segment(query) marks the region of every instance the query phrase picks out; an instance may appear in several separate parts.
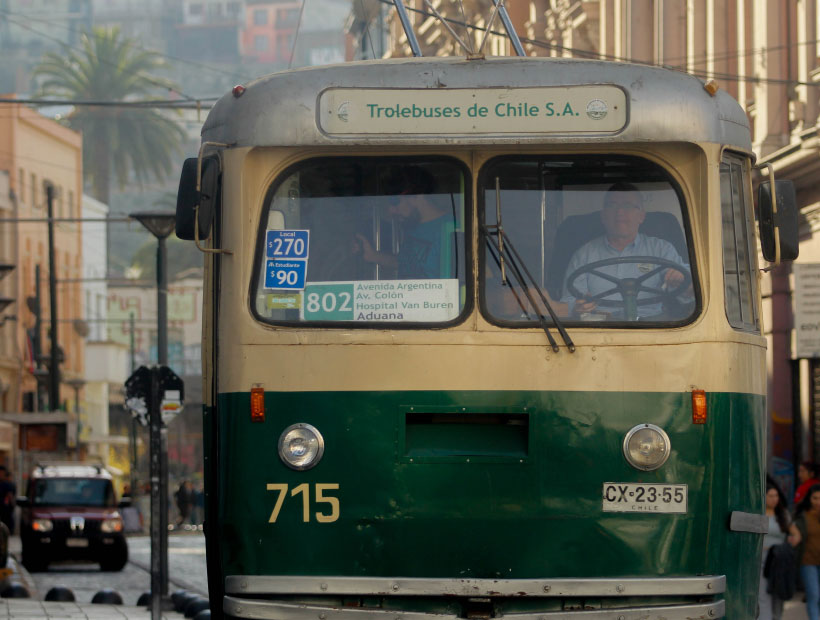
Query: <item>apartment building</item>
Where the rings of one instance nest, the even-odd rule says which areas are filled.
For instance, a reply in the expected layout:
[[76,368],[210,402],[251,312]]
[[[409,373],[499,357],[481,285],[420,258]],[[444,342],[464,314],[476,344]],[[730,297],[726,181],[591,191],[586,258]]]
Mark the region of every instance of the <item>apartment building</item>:
[[[0,346],[11,353],[14,367],[3,371],[12,373],[10,384],[0,403],[6,412],[32,412],[41,408],[44,399],[37,399],[37,382],[35,378],[38,362],[33,355],[37,283],[34,279],[39,267],[40,312],[43,322],[40,338],[44,356],[50,352],[48,325],[50,321],[47,186],[54,186],[54,218],[79,218],[82,192],[82,142],[79,134],[21,104],[2,104],[3,112],[0,116],[0,169],[9,177],[8,204],[2,211],[18,221],[0,223],[0,236],[10,242],[2,244],[3,260],[14,266],[13,272],[0,283],[4,292],[14,299],[16,321],[5,324],[0,332]],[[58,405],[63,406],[76,395],[67,382],[84,377],[84,338],[87,332],[82,295],[82,240],[80,224],[76,222],[60,222],[55,225],[54,244],[57,311],[57,341],[64,362],[60,365],[62,378]],[[5,99],[12,99],[13,95],[1,95]],[[43,369],[45,359],[38,365]]]

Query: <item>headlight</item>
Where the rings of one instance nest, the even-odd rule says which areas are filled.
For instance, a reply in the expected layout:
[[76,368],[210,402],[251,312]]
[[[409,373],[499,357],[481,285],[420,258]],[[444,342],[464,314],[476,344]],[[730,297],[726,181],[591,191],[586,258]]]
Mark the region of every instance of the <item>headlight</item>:
[[53,528],[53,522],[49,519],[34,519],[32,522],[32,530],[40,532],[50,532]]
[[629,431],[624,438],[623,449],[626,460],[635,468],[646,471],[655,470],[662,466],[668,458],[671,450],[670,442],[666,433],[660,427],[650,424],[640,424]]
[[304,470],[312,468],[321,460],[324,449],[324,441],[322,436],[316,428],[308,424],[293,424],[285,430],[280,437],[278,445],[279,456],[288,467],[297,470]]
[[104,533],[114,533],[121,532],[123,528],[122,518],[111,518],[109,519],[104,519],[101,524],[101,531]]

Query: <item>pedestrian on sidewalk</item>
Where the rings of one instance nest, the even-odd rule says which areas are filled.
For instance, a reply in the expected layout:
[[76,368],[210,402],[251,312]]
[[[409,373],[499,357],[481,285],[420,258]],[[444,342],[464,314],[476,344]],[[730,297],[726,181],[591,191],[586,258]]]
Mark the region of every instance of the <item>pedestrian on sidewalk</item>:
[[190,516],[193,505],[193,491],[191,482],[188,480],[183,480],[175,494],[175,498],[179,513],[176,526],[181,527],[189,521]]
[[799,530],[792,520],[786,507],[786,498],[772,478],[767,479],[765,502],[768,521],[768,533],[764,536],[758,600],[759,610],[758,620],[781,620],[784,601],[790,599],[794,593],[796,578],[794,563],[795,555],[793,548],[797,546],[801,540]]
[[800,545],[797,550],[798,565],[800,566],[800,575],[805,589],[807,609],[809,620],[820,620],[820,483],[809,488],[802,501],[797,508],[795,523],[801,535]]
[[0,465],[0,522],[6,525],[10,533],[14,533],[15,522],[14,515],[14,511],[16,504],[16,486],[11,479],[10,473],[5,466]]
[[818,479],[817,465],[810,461],[803,461],[798,467],[797,476],[799,484],[794,497],[794,506],[797,507],[804,498],[809,488],[815,485],[820,485],[820,479]]

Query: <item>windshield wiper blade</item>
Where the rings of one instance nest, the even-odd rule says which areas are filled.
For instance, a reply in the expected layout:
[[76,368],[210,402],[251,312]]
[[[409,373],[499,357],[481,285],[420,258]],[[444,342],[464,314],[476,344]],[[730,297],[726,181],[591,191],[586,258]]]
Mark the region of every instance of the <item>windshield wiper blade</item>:
[[[502,286],[508,286],[515,300],[522,312],[522,316],[528,319],[532,318],[528,309],[515,287],[512,283],[502,282]],[[495,249],[488,240],[488,245],[491,251],[490,254],[497,267],[500,268],[501,264],[499,257],[496,253],[496,247]]]
[[517,270],[519,263],[530,282],[536,290],[541,300],[548,312],[555,326],[568,349],[571,353],[575,353],[575,346],[571,338],[538,284],[532,275],[507,234],[501,231],[507,245],[513,256],[508,255],[508,259],[511,265]]
[[[540,325],[547,337],[553,351],[557,353],[560,349],[551,332],[545,316],[541,311],[526,284],[526,280],[518,264],[514,257],[505,252],[507,261],[514,278],[508,278],[509,285],[519,305],[529,318],[530,313],[524,306],[514,289],[514,285],[519,286],[538,320]],[[500,264],[503,255],[496,255],[497,248],[490,240],[490,234],[486,227],[481,227],[495,264]],[[560,325],[554,312],[536,284],[537,289],[555,324]],[[561,336],[571,353],[575,351],[574,345],[564,330]],[[509,238],[507,240],[509,247]]]

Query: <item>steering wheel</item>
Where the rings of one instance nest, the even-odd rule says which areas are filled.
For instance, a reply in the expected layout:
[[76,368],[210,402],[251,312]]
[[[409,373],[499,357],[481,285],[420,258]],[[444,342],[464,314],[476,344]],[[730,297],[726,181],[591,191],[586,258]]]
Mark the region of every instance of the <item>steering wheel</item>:
[[[612,258],[592,262],[582,266],[571,273],[566,280],[568,292],[577,299],[597,302],[597,306],[606,307],[623,308],[626,320],[637,320],[637,307],[673,300],[691,285],[691,275],[688,269],[682,265],[663,258],[648,256],[629,256]],[[619,264],[647,264],[656,266],[637,278],[621,278],[599,271],[599,268]],[[674,269],[683,275],[682,282],[671,291],[645,285],[644,282],[666,269]],[[574,284],[581,275],[590,274],[613,283],[612,287],[595,295],[581,292]],[[604,298],[619,292],[622,300],[609,300]],[[648,293],[649,296],[638,298],[639,293]]]

